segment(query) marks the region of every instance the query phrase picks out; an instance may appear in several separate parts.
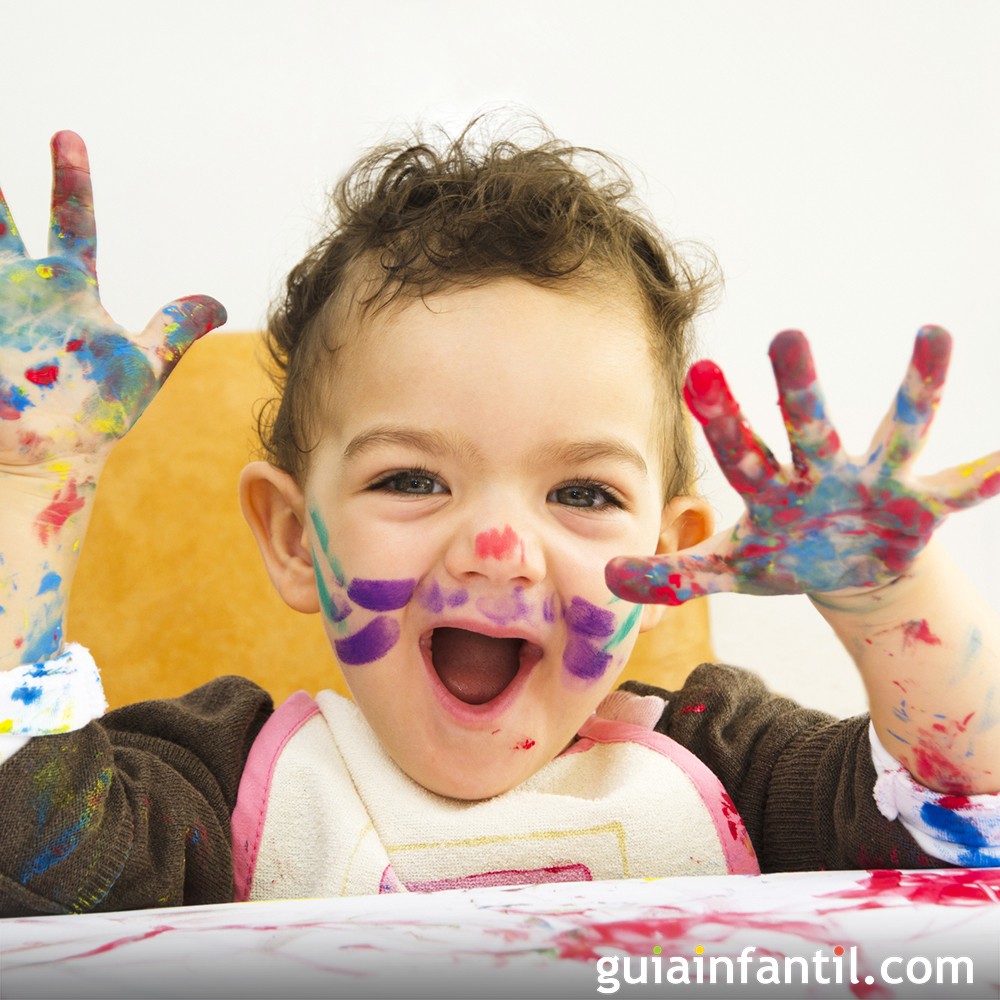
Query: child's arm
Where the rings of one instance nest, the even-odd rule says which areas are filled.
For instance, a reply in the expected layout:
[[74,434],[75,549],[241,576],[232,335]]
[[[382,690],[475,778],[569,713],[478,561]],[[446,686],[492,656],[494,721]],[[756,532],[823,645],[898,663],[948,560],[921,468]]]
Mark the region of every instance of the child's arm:
[[685,395],[727,477],[745,500],[748,510],[735,527],[679,555],[650,559],[619,558],[607,567],[609,587],[628,600],[674,604],[712,592],[733,591],[756,594],[808,593],[856,661],[867,688],[874,727],[881,743],[927,787],[956,796],[1000,791],[1000,729],[989,706],[1000,690],[1000,619],[929,540],[937,526],[950,513],[1000,492],[1000,453],[928,478],[915,475],[911,468],[930,425],[943,387],[951,340],[943,330],[928,327],[920,332],[908,371],[894,405],[863,459],[846,456],[827,417],[805,338],[791,331],[776,337],[771,352],[794,463],[783,467],[749,428],[717,367],[705,361],[692,367]]
[[53,183],[49,257],[30,259],[5,202],[0,194],[0,540],[0,671],[48,660],[61,653],[63,617],[99,474],[113,443],[132,426],[186,349],[200,336],[226,320],[223,306],[204,295],[178,300],[162,308],[138,337],[128,334],[109,317],[100,303],[95,265],[95,226],[88,158],[82,139],[70,132],[59,132],[52,141]]

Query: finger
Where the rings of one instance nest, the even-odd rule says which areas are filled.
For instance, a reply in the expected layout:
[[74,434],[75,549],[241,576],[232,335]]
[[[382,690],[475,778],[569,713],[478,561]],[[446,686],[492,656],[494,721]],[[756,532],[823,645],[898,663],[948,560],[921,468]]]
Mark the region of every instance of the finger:
[[635,557],[618,557],[607,563],[605,577],[608,588],[619,598],[638,604],[660,604],[674,606],[714,593],[730,592],[737,588],[735,577],[729,566],[719,554],[709,554],[702,556],[674,554],[669,556]]
[[0,190],[0,257],[9,256],[26,257],[26,249],[20,236],[2,192]]
[[684,396],[691,413],[702,424],[706,438],[724,475],[733,487],[741,494],[755,494],[771,483],[780,472],[780,465],[764,442],[755,435],[743,416],[718,366],[709,361],[699,361],[691,367],[684,388]]
[[913,462],[922,448],[934,417],[943,390],[951,352],[951,336],[941,327],[927,326],[918,331],[909,365],[893,405],[876,434],[870,450],[870,461],[880,461],[884,470],[894,472]]
[[823,395],[818,382],[810,349],[805,337],[800,331],[788,330],[777,335],[771,343],[769,352],[779,394],[779,400],[789,439],[793,464],[802,475],[813,467],[828,467],[844,456],[839,436],[827,416]]
[[89,161],[85,145],[80,137],[73,132],[61,131],[53,137],[51,145],[53,168],[53,181],[49,245],[49,256],[64,256],[74,261],[96,281],[96,229]]
[[152,318],[137,339],[150,357],[158,360],[159,364],[154,363],[160,383],[164,381],[190,346],[197,340],[226,321],[226,311],[222,304],[210,296],[198,295],[177,299],[165,306]]
[[946,512],[969,508],[1000,493],[1000,450],[977,460],[961,465],[926,478],[922,482],[930,501]]

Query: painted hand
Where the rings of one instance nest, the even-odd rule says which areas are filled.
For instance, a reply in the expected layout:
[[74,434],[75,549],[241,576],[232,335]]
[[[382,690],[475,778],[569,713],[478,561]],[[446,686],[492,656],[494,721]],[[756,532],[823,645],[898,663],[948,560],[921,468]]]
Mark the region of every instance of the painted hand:
[[225,311],[217,301],[204,295],[178,299],[161,309],[138,336],[131,336],[112,320],[100,303],[96,271],[96,235],[88,157],[84,142],[72,132],[59,132],[52,140],[53,176],[49,257],[29,259],[7,206],[0,193],[0,467],[22,469],[79,456],[102,457],[134,423],[182,355],[196,339],[225,321]]
[[877,432],[866,457],[847,456],[827,415],[807,342],[799,331],[786,331],[775,338],[769,350],[791,447],[792,465],[781,465],[748,425],[717,366],[705,360],[692,366],[685,388],[686,403],[700,424],[724,474],[746,503],[746,512],[733,528],[674,555],[646,558],[621,557],[610,562],[605,575],[613,593],[632,602],[675,605],[716,591],[761,594],[819,593],[880,587],[904,575],[944,517],[1000,492],[1000,452],[932,476],[916,476],[911,469],[926,437],[943,388],[951,347],[949,333],[929,326],[918,333],[911,361],[893,406]]

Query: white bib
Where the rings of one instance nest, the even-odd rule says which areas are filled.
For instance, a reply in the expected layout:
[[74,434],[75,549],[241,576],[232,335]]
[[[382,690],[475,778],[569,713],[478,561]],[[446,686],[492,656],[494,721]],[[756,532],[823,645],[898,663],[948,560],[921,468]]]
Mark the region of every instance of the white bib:
[[715,775],[689,751],[650,728],[665,702],[615,691],[604,704],[645,703],[646,726],[592,715],[570,748],[516,788],[494,798],[471,802],[440,797],[411,780],[387,755],[354,703],[328,690],[313,699],[302,692],[291,697],[265,724],[249,755],[232,820],[237,900],[318,897],[544,882],[697,874],[756,873],[760,870],[742,820]]

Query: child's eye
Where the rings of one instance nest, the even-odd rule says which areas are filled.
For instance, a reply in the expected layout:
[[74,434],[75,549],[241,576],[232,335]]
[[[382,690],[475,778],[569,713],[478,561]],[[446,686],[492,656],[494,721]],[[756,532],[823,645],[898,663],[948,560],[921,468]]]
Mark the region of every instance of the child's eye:
[[419,496],[444,493],[446,489],[435,475],[425,470],[417,469],[411,469],[390,474],[371,484],[369,489],[379,491]]
[[595,482],[583,481],[565,484],[552,490],[547,497],[547,502],[588,510],[602,510],[623,509],[625,505],[621,497],[609,486]]

